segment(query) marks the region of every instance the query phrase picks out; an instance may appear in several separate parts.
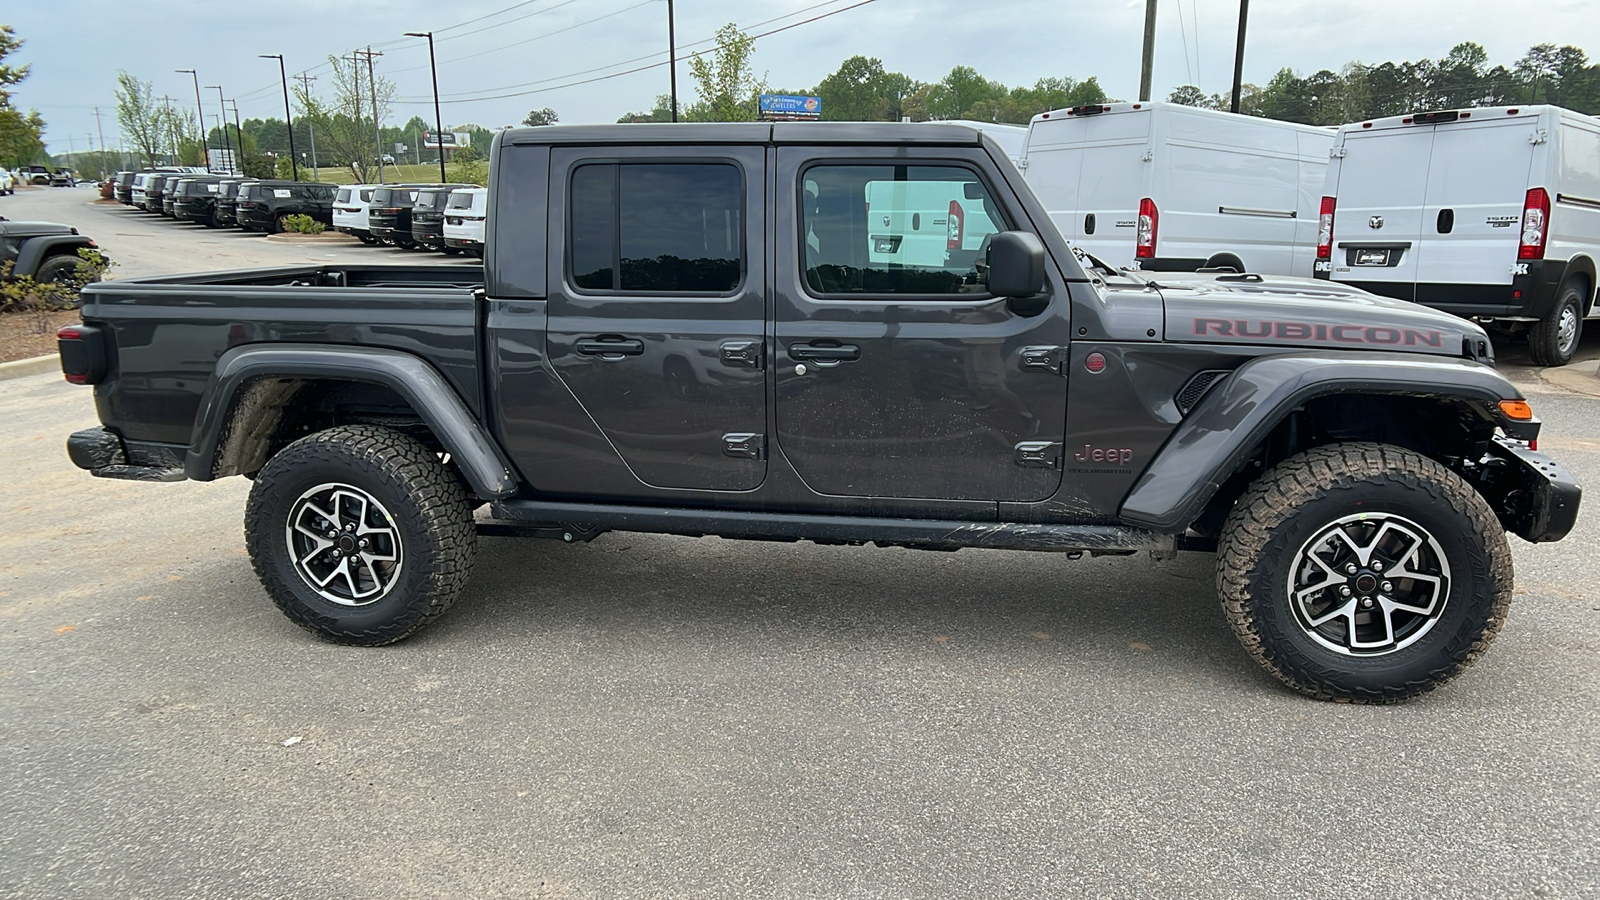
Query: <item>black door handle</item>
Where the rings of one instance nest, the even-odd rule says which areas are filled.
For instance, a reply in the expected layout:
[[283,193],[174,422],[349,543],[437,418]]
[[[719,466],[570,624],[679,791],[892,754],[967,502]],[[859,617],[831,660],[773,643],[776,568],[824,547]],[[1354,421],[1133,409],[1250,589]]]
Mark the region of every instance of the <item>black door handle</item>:
[[575,342],[575,348],[580,353],[588,355],[613,356],[630,356],[644,354],[643,340],[608,336],[593,339],[581,339]]
[[834,343],[827,344],[793,344],[788,347],[788,355],[795,360],[840,361],[854,361],[860,359],[860,347],[853,345],[841,345]]

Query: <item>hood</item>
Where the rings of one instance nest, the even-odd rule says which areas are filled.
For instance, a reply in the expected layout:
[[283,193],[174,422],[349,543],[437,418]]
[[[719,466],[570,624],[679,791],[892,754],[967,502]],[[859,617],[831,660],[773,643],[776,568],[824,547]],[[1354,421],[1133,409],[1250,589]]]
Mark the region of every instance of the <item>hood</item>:
[[12,221],[0,219],[0,235],[15,237],[25,237],[64,234],[78,234],[77,230],[71,226],[55,223],[31,221]]
[[1411,302],[1384,297],[1333,282],[1305,278],[1177,273],[1151,273],[1150,284],[1159,291],[1164,301],[1165,337],[1169,342],[1222,343],[1412,352],[1487,360],[1492,352],[1485,330],[1470,321]]

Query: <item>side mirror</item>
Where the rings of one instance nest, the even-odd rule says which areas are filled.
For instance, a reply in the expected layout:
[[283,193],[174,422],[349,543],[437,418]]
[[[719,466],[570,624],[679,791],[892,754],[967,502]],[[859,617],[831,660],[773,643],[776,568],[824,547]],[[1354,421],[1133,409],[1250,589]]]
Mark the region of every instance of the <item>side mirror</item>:
[[1004,297],[1031,297],[1043,291],[1045,284],[1045,248],[1037,236],[1028,232],[1008,231],[993,234],[989,246],[987,287],[992,294]]

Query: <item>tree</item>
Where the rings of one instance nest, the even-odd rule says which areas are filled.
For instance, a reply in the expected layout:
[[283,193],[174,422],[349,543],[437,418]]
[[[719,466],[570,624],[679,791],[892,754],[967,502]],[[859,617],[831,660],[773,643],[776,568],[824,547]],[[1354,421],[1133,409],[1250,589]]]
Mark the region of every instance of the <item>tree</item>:
[[1203,93],[1199,88],[1192,85],[1183,85],[1171,91],[1166,102],[1182,105],[1195,107],[1210,108],[1212,99]]
[[44,152],[43,133],[46,124],[35,108],[24,114],[12,106],[8,88],[22,82],[29,74],[30,65],[12,66],[4,63],[5,58],[18,50],[23,44],[10,26],[0,25],[0,164],[15,166],[30,164]]
[[156,101],[151,83],[140,79],[124,70],[118,70],[115,93],[117,120],[124,136],[148,165],[154,165],[162,148],[170,143],[172,126],[167,109]]
[[671,95],[658,95],[655,99],[653,108],[647,112],[632,112],[625,114],[616,121],[619,123],[672,122],[671,103]]
[[717,47],[690,60],[690,72],[696,83],[700,99],[686,110],[683,119],[699,122],[725,122],[754,121],[758,118],[759,95],[767,90],[765,74],[758,78],[754,73],[752,62],[755,39],[739,30],[736,24],[729,23],[718,30],[715,37]]
[[531,110],[522,122],[523,125],[533,127],[555,125],[558,121],[559,117],[556,111],[549,107]]
[[326,100],[313,94],[302,83],[292,88],[300,107],[297,123],[304,121],[315,129],[320,156],[350,166],[356,178],[366,183],[379,151],[377,130],[374,123],[380,121],[390,113],[396,86],[382,75],[369,78],[364,61],[329,55],[328,61],[333,70],[327,80],[333,91]]
[[19,83],[28,77],[32,65],[15,66],[4,64],[4,59],[18,50],[26,42],[16,37],[11,25],[0,25],[0,109],[11,109],[9,88]]

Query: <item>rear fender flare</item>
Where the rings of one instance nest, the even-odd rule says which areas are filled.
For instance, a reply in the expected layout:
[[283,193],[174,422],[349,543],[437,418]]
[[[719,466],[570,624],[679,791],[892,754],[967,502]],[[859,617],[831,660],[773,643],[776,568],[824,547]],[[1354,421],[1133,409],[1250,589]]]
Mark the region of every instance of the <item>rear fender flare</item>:
[[1441,398],[1464,402],[1515,437],[1537,436],[1537,424],[1506,420],[1496,406],[1500,400],[1523,399],[1518,389],[1492,368],[1470,360],[1397,353],[1326,352],[1258,357],[1243,364],[1221,386],[1212,390],[1180,424],[1125,498],[1118,513],[1122,521],[1166,532],[1182,531],[1195,521],[1244,456],[1252,452],[1293,409],[1315,398],[1336,393]]
[[1584,278],[1589,286],[1584,302],[1583,314],[1587,316],[1594,313],[1594,304],[1597,287],[1596,266],[1594,260],[1589,257],[1580,255],[1572,258],[1565,264],[1558,286],[1566,284],[1571,277],[1578,276]]
[[199,481],[213,480],[221,442],[242,392],[251,381],[262,378],[310,378],[364,382],[386,386],[408,402],[442,444],[475,493],[483,499],[506,498],[517,492],[517,480],[505,455],[442,376],[427,362],[407,353],[377,348],[297,344],[267,344],[239,346],[222,354],[204,393],[184,465],[187,477]]

